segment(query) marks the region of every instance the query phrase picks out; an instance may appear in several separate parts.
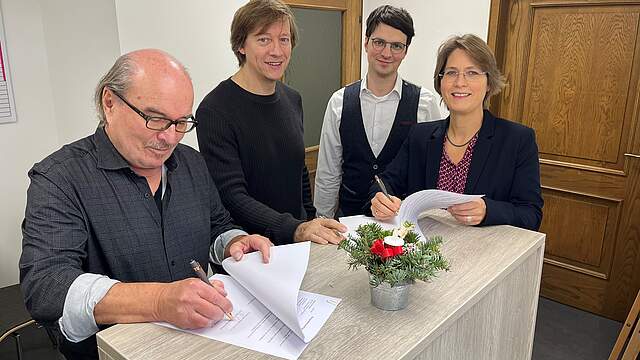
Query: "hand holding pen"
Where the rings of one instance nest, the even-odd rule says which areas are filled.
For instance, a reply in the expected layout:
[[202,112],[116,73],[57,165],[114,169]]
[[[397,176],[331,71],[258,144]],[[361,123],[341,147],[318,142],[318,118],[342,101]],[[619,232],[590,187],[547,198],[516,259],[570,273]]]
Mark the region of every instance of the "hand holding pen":
[[[215,288],[213,284],[212,285],[204,271],[200,265],[197,261],[192,259],[190,262],[190,265],[199,278],[205,283]],[[225,314],[228,319],[229,320],[233,320],[233,316],[231,312],[229,311],[225,311]],[[225,294],[226,296],[226,292],[225,290]],[[225,310],[221,308],[223,311]],[[218,290],[217,287],[216,290]]]
[[[210,327],[225,317],[225,313],[229,313],[233,310],[233,306],[227,297],[227,294],[222,283],[218,281],[204,283],[201,279],[192,277],[181,280],[165,283],[152,283],[145,287],[146,291],[152,296],[152,301],[141,306],[151,313],[153,321],[163,321],[182,329],[194,329]],[[126,322],[137,322],[135,317]]]
[[371,210],[372,214],[376,219],[381,220],[387,220],[395,217],[398,213],[402,201],[398,198],[389,194],[385,185],[379,177],[376,174],[374,177],[382,191],[377,193],[371,201]]

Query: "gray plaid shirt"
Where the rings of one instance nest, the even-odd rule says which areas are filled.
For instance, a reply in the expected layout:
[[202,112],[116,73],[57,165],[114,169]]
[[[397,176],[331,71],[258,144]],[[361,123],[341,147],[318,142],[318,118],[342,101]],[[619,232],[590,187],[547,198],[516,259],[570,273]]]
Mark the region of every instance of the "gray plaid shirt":
[[34,319],[42,323],[52,325],[62,316],[68,290],[76,278],[84,273],[100,274],[122,282],[170,282],[194,276],[188,260],[195,259],[206,268],[208,263],[210,247],[215,241],[216,253],[213,258],[220,259],[220,251],[230,239],[218,240],[228,234],[244,234],[231,223],[232,219],[221,203],[215,186],[200,154],[190,147],[179,144],[165,164],[167,171],[167,187],[163,200],[163,212],[160,214],[145,178],[135,174],[107,137],[104,129],[98,128],[95,134],[65,146],[34,166],[29,172],[31,183],[28,190],[25,217],[22,225],[23,237],[23,252],[19,263],[21,283],[26,305]]

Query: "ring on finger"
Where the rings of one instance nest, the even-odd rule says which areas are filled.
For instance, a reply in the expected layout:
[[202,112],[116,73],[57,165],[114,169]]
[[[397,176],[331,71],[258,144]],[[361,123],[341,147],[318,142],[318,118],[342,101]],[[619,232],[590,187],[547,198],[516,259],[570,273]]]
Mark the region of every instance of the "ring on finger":
[[467,223],[470,223],[472,220],[472,216],[466,216],[466,217],[465,219]]

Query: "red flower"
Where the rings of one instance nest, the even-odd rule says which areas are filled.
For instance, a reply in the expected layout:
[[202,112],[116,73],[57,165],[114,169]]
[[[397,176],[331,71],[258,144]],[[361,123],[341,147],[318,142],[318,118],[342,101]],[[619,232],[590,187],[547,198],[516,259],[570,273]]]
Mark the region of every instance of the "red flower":
[[374,241],[370,249],[371,253],[372,253],[381,257],[382,257],[384,249],[384,244],[382,239],[378,239]]
[[403,246],[391,246],[384,244],[382,239],[375,240],[370,249],[371,253],[379,256],[383,261],[389,258],[399,255],[403,253]]
[[403,252],[403,247],[401,246],[393,246],[389,247],[391,248],[393,252],[393,256],[401,255]]

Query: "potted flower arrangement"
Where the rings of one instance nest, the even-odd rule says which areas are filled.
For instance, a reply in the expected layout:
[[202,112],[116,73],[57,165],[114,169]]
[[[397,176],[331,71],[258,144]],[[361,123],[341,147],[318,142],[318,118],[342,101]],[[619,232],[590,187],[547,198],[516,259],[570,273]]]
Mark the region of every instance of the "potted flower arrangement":
[[417,280],[427,281],[434,277],[439,270],[449,270],[448,261],[440,254],[441,237],[437,236],[433,237],[428,241],[422,241],[414,230],[414,225],[406,221],[400,227],[393,230],[383,230],[379,224],[371,223],[362,225],[356,230],[357,236],[349,235],[347,239],[341,242],[338,248],[346,251],[350,256],[348,263],[350,269],[354,270],[361,266],[365,267],[369,274],[369,281],[371,288],[371,300],[373,305],[384,310],[398,310],[407,306],[410,286]]

